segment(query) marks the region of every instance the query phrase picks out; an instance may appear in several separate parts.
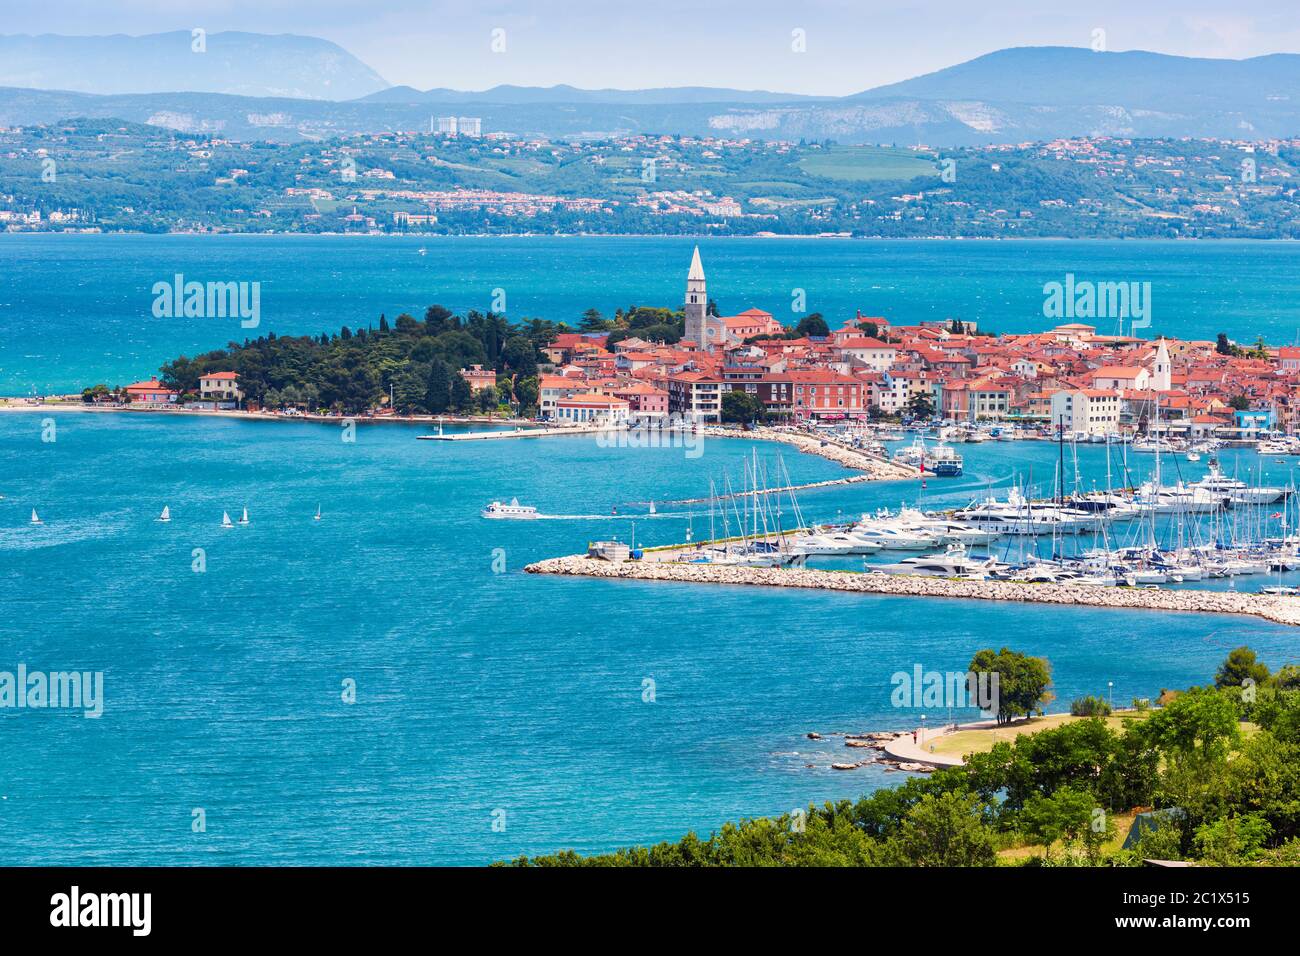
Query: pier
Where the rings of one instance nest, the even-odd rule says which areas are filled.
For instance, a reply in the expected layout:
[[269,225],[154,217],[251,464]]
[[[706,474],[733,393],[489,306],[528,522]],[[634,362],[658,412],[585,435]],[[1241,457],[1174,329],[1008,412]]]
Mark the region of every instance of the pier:
[[657,560],[612,562],[575,555],[545,560],[526,566],[526,573],[701,584],[804,588],[886,596],[987,600],[1169,612],[1185,612],[1252,616],[1284,625],[1300,626],[1300,598],[1218,591],[1177,591],[1062,584],[1036,584],[1006,581],[979,581],[876,573],[681,563],[673,561],[669,553],[656,555]]
[[907,480],[922,477],[918,469],[900,465],[829,438],[766,427],[745,430],[715,426],[706,427],[704,434],[711,437],[734,438],[777,442],[790,445],[802,452],[820,456],[848,468],[864,472],[870,480]]
[[477,441],[583,435],[620,431],[616,426],[555,426],[517,427],[513,430],[500,429],[491,431],[420,435],[417,440],[434,441]]

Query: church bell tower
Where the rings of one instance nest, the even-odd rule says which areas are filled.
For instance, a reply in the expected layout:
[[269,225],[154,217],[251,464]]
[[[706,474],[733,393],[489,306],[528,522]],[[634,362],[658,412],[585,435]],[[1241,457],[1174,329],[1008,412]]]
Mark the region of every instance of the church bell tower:
[[694,251],[688,275],[684,312],[685,316],[685,338],[695,342],[702,348],[707,348],[713,343],[709,341],[710,324],[707,319],[707,296],[705,276],[697,246]]

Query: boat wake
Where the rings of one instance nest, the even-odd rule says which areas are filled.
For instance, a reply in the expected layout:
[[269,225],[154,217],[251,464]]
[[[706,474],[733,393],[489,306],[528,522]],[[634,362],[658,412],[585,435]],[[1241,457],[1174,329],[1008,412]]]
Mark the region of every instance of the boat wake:
[[559,515],[537,514],[533,520],[639,520],[665,518],[686,518],[691,516],[685,512],[668,512],[646,513],[598,514],[578,515]]

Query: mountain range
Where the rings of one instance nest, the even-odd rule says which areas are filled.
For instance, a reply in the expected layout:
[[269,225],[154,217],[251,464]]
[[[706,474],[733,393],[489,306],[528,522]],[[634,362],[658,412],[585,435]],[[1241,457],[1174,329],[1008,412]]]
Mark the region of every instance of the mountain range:
[[0,86],[106,94],[127,94],[184,91],[245,95],[340,100],[358,98],[387,88],[389,84],[374,70],[334,43],[314,37],[228,32],[197,35],[188,30],[138,36],[0,35]]
[[390,86],[372,69],[333,43],[308,37],[223,33],[209,35],[206,54],[191,54],[191,34],[180,32],[141,37],[0,37],[0,119],[6,126],[46,123],[76,116],[126,119],[192,132],[248,139],[298,140],[367,132],[428,129],[434,114],[467,114],[482,117],[483,129],[560,138],[589,138],[641,133],[963,146],[1043,140],[1066,136],[1269,138],[1300,135],[1300,54],[1278,54],[1242,60],[1193,58],[1138,51],[1113,53],[1066,47],[1029,47],[1000,50],[936,72],[842,97],[814,97],[776,92],[694,87],[630,90],[505,86],[477,92]]

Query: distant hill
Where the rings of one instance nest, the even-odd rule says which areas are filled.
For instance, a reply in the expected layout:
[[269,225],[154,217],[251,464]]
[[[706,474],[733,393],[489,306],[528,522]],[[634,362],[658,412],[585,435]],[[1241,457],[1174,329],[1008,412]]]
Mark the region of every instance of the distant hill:
[[550,87],[529,87],[502,85],[480,92],[470,92],[439,88],[421,92],[409,86],[392,87],[362,98],[361,102],[404,103],[484,103],[517,105],[540,104],[612,104],[673,105],[717,103],[785,103],[797,101],[835,100],[835,97],[818,97],[793,94],[704,87],[680,87],[633,90],[608,89],[586,90],[562,84]]
[[[0,88],[0,124],[47,123],[70,117],[119,118],[195,133],[216,132],[235,138],[290,141],[369,132],[428,129],[434,115],[481,116],[484,131],[566,138],[598,138],[635,133],[725,136],[772,140],[832,140],[844,144],[967,146],[1035,141],[1082,135],[1264,139],[1300,136],[1300,55],[1284,54],[1241,60],[1185,58],[1145,52],[1101,53],[1063,46],[1001,50],[940,71],[845,97],[801,97],[790,94],[695,87],[631,90],[504,86],[476,92],[386,86],[380,77],[331,44],[299,37],[251,37],[252,49],[267,53],[262,43],[303,43],[306,51],[299,59],[286,54],[271,64],[230,71],[228,84],[256,87],[247,92],[157,92],[95,96],[63,91]],[[357,70],[308,70],[304,66],[329,49]],[[12,78],[23,72],[7,55],[0,38],[0,82],[35,84]],[[272,94],[261,88],[293,85],[296,76],[310,91]],[[209,36],[209,59],[229,37],[250,37],[244,33]],[[177,33],[169,42],[190,58],[188,34]],[[364,89],[345,97],[344,74]],[[113,81],[126,86],[125,71]]]
[[1246,110],[1288,101],[1300,107],[1300,54],[1278,54],[1242,60],[1179,57],[1142,51],[1098,53],[1088,49],[1065,47],[1027,47],[1001,50],[927,75],[876,88],[845,98],[852,101],[906,98],[926,100],[972,100],[1005,104],[1030,104],[1059,108],[1109,106],[1170,112],[1192,112],[1209,108]]
[[314,37],[225,32],[206,35],[206,52],[194,52],[188,30],[139,36],[0,35],[0,86],[107,94],[130,94],[180,91],[316,99],[348,100],[370,94],[389,86],[379,74],[336,44]]

